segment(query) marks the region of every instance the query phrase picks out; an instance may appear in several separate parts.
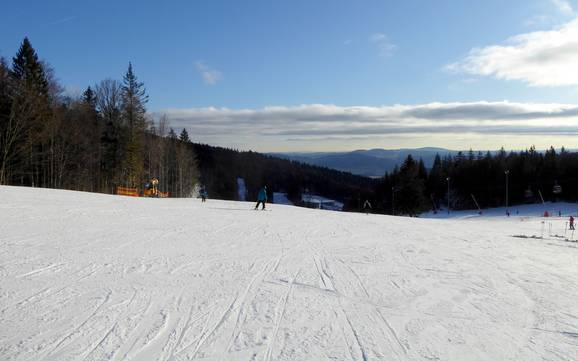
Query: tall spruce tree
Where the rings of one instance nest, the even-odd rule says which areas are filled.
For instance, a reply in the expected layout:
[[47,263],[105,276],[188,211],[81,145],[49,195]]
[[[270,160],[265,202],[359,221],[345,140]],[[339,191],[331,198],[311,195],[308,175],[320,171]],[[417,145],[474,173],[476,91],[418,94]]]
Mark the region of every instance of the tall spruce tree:
[[124,142],[123,176],[127,184],[131,186],[138,186],[142,181],[144,169],[144,136],[146,125],[145,116],[146,110],[145,105],[148,100],[143,82],[139,82],[133,71],[132,65],[129,61],[129,67],[123,79],[122,94],[122,117],[124,124],[127,128],[127,138]]
[[53,186],[50,181],[54,174],[54,168],[45,164],[50,158],[45,155],[51,149],[50,138],[46,131],[52,118],[49,94],[49,84],[44,67],[28,38],[25,38],[13,60],[12,67],[12,74],[15,81],[15,97],[12,106],[12,131],[17,143],[20,148],[19,152],[18,167],[14,171],[14,175],[20,179],[20,184],[36,186]]
[[16,55],[13,59],[12,72],[15,78],[26,83],[27,86],[33,87],[39,94],[46,95],[48,94],[48,83],[43,65],[39,60],[36,52],[27,37],[25,37]]

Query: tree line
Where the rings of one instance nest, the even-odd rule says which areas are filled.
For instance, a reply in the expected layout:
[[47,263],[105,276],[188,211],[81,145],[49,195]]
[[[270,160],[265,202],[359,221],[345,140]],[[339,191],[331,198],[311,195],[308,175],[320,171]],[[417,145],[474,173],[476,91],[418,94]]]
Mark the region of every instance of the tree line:
[[154,176],[159,179],[162,189],[177,197],[190,196],[198,178],[196,159],[186,129],[177,136],[165,116],[155,123],[146,113],[148,98],[144,84],[139,81],[130,62],[122,80],[105,79],[92,86],[88,86],[81,96],[64,95],[63,88],[56,79],[54,71],[49,64],[41,60],[29,40],[25,37],[10,66],[5,58],[0,58],[0,184],[71,189],[96,192],[114,193],[117,186],[141,187]]
[[482,208],[506,206],[506,197],[509,206],[526,203],[533,203],[545,201],[578,201],[578,153],[570,152],[563,148],[557,151],[552,147],[544,152],[538,152],[534,146],[522,152],[506,152],[503,148],[496,153],[460,152],[454,156],[448,155],[444,157],[436,156],[432,167],[428,171],[422,161],[408,156],[402,165],[384,176],[376,187],[375,196],[376,203],[380,212],[390,214],[416,215],[424,211],[446,209],[448,202],[451,209],[476,209],[476,203]]

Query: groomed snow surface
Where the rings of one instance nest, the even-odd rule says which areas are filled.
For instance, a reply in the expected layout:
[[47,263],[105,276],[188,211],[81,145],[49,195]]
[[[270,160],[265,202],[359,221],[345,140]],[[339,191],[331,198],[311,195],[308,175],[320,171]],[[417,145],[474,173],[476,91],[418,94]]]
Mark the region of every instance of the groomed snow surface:
[[483,217],[464,219],[419,219],[324,211],[269,204],[270,211],[253,211],[253,203],[189,199],[143,199],[65,191],[0,187],[0,360],[470,360],[578,360],[578,244],[564,238],[564,219],[529,217]]

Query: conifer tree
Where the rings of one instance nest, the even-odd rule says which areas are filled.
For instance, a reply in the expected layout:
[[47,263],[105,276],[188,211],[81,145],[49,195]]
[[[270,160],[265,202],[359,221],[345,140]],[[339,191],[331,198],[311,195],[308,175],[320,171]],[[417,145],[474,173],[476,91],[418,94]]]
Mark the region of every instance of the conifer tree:
[[138,186],[142,180],[144,168],[144,141],[146,104],[148,100],[143,82],[139,82],[133,71],[132,65],[129,61],[129,67],[123,79],[122,94],[122,117],[124,124],[127,128],[127,137],[124,141],[123,176],[127,184],[131,186]]
[[399,176],[398,206],[395,206],[401,214],[416,215],[427,208],[427,203],[424,194],[425,188],[424,179],[420,178],[419,164],[415,161],[411,155],[408,156],[401,167],[400,166]]
[[177,136],[175,130],[171,127],[169,130],[168,134],[168,138],[173,141],[177,139]]
[[13,84],[10,70],[4,58],[0,58],[0,184],[8,184],[10,171],[9,168],[11,158],[15,157],[14,150],[16,145],[10,131],[12,126],[10,115],[12,107],[13,97]]
[[[436,153],[432,167],[428,175],[426,186],[427,192],[429,197],[434,199],[441,196],[444,192],[445,187],[442,187],[445,177],[443,171],[441,157]],[[435,207],[437,208],[437,204]]]
[[187,130],[184,128],[183,128],[180,134],[179,139],[181,142],[186,143],[190,143],[190,139]]
[[90,86],[89,85],[83,94],[82,101],[92,109],[96,110],[96,95],[95,93]]
[[49,180],[53,179],[54,167],[50,166],[46,169],[45,162],[54,160],[44,154],[53,149],[51,144],[47,144],[52,140],[50,132],[46,132],[52,118],[49,94],[49,85],[44,67],[28,38],[25,38],[13,60],[12,67],[12,73],[15,83],[15,97],[12,106],[12,127],[13,135],[17,138],[16,143],[22,148],[19,152],[21,158],[18,162],[20,166],[15,171],[16,175],[21,179],[21,183],[36,186],[54,185]]
[[27,86],[32,86],[39,94],[48,95],[48,83],[42,63],[39,61],[38,56],[27,37],[25,37],[16,55],[13,59],[12,72],[15,78],[26,83]]

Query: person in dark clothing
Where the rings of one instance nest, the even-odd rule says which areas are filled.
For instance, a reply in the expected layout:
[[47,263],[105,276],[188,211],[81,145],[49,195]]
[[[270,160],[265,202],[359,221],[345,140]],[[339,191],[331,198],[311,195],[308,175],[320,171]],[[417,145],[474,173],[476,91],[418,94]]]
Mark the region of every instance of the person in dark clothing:
[[258,192],[257,199],[257,203],[255,207],[255,209],[256,211],[261,203],[262,205],[262,210],[266,209],[265,208],[265,204],[267,200],[267,187],[265,186]]
[[569,218],[569,229],[571,230],[575,230],[574,222],[574,218],[575,217],[571,216]]
[[371,212],[372,208],[371,203],[370,204],[369,200],[365,200],[363,207],[365,213],[368,214]]

